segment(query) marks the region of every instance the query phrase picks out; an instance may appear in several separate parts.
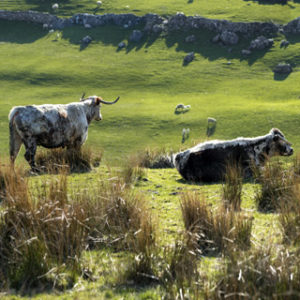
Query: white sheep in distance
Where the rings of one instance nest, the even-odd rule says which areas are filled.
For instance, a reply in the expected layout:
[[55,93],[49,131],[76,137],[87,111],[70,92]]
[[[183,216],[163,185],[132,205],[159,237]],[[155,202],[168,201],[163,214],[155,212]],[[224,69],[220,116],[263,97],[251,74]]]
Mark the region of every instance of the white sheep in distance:
[[97,1],[97,6],[100,7],[102,6],[102,1]]
[[52,9],[55,10],[57,10],[59,7],[58,3],[56,3],[52,5]]
[[175,113],[184,112],[188,111],[189,109],[190,111],[191,105],[177,104],[175,108]]

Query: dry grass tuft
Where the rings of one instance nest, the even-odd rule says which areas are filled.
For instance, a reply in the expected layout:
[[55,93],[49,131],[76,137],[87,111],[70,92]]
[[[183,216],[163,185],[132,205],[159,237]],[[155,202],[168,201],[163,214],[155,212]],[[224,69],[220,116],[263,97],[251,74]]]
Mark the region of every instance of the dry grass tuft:
[[281,201],[280,206],[280,213],[278,217],[283,235],[283,242],[290,244],[299,245],[300,241],[300,182],[295,182],[293,189],[293,195]]
[[[242,253],[238,252],[231,256],[226,266],[222,277],[219,284],[212,295],[208,298],[215,299],[243,299],[247,298],[256,299],[299,299],[300,293],[300,257],[299,252],[292,252],[274,245],[270,245],[267,249],[261,248]],[[276,252],[274,253],[274,248]]]
[[199,281],[200,275],[197,265],[199,254],[197,250],[197,241],[192,233],[187,233],[177,239],[174,245],[164,248],[163,259],[163,272],[161,276],[161,281],[166,291],[167,299],[189,299],[192,294],[196,300],[199,295],[199,287],[196,283]]
[[99,167],[102,157],[102,152],[93,153],[91,149],[83,146],[80,150],[69,150],[65,148],[64,149],[60,148],[48,150],[42,149],[37,152],[36,159],[37,168],[43,172],[50,173],[59,173],[63,169],[68,168],[71,173],[82,173],[91,171],[92,167]]
[[211,206],[207,204],[204,198],[200,199],[196,193],[189,192],[182,195],[181,202],[181,208],[185,229],[197,236],[197,246],[204,255],[214,255],[221,252],[227,252],[236,247],[242,249],[249,247],[252,227],[252,218],[249,217],[243,214],[224,209],[224,206],[213,211]]
[[174,166],[172,159],[172,157],[174,153],[174,151],[170,150],[169,152],[168,150],[164,148],[158,149],[152,149],[148,148],[136,155],[139,162],[139,166],[146,168],[151,168],[155,169],[164,168],[173,168]]
[[280,208],[281,202],[293,197],[294,175],[290,170],[284,169],[279,161],[272,162],[268,162],[265,166],[260,172],[258,176],[258,180],[260,184],[260,187],[256,194],[255,200],[257,205],[258,210],[264,212],[272,212],[276,211]]
[[87,229],[84,225],[85,221],[85,216],[81,204],[74,199],[70,200],[67,193],[67,179],[66,174],[61,174],[59,178],[51,179],[48,187],[37,189],[33,195],[29,191],[27,179],[12,171],[6,178],[6,193],[1,214],[0,227],[0,271],[6,279],[5,283],[11,287],[26,290],[32,287],[39,287],[51,284],[56,284],[57,278],[53,281],[49,279],[55,272],[58,266],[65,264],[74,273],[79,266],[79,260],[81,253],[84,248],[87,235]]
[[240,211],[241,207],[241,203],[242,199],[241,200],[243,182],[242,169],[240,165],[230,164],[226,165],[225,183],[222,187],[222,197],[225,209],[232,209],[236,211]]

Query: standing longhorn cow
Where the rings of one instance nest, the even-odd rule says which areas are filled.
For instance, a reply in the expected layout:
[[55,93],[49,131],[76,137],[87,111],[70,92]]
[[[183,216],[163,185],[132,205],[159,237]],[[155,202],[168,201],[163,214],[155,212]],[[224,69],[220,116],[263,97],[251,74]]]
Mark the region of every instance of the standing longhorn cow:
[[86,141],[88,133],[88,126],[93,119],[100,121],[102,118],[100,110],[101,104],[114,104],[119,100],[119,96],[115,101],[111,102],[104,101],[101,97],[93,96],[84,99],[84,93],[79,102],[65,104],[60,104],[54,105],[50,104],[26,106],[21,106],[13,107],[9,114],[10,146],[10,158],[13,165],[22,144],[26,147],[25,158],[33,169],[35,169],[35,155],[37,146],[42,146],[48,148],[54,148],[63,147],[80,149],[81,145]]

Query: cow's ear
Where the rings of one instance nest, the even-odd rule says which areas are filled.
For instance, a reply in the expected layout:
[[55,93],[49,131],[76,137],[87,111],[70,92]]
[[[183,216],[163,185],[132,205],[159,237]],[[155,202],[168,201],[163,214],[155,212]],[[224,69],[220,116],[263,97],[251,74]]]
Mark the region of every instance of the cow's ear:
[[97,97],[95,101],[95,104],[98,105],[101,103],[102,98],[101,97]]
[[280,138],[279,135],[275,135],[274,134],[273,141],[277,142],[279,139]]

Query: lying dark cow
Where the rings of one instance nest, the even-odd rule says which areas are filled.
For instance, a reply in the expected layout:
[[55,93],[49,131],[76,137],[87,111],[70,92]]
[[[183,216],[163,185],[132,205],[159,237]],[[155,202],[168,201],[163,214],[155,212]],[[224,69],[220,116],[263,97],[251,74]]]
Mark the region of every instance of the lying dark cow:
[[49,104],[28,106],[19,106],[12,108],[9,114],[10,144],[10,154],[11,162],[14,163],[23,142],[26,150],[25,157],[33,169],[35,168],[35,155],[37,146],[42,146],[48,148],[56,148],[60,147],[75,148],[79,149],[86,140],[88,133],[88,126],[93,119],[98,121],[102,119],[100,109],[101,103],[108,104],[114,104],[119,100],[119,96],[115,101],[111,102],[104,101],[101,97],[93,96],[83,99],[77,102],[64,105],[63,104],[53,105]]
[[213,182],[223,180],[226,170],[227,164],[232,163],[240,164],[242,168],[244,177],[251,177],[253,164],[258,167],[263,165],[266,159],[276,155],[289,156],[293,154],[293,150],[290,143],[285,138],[283,134],[279,129],[273,128],[267,135],[253,138],[239,138],[227,141],[211,141],[199,144],[183,152],[178,153],[175,157],[175,165],[180,174],[187,180],[198,182]]

